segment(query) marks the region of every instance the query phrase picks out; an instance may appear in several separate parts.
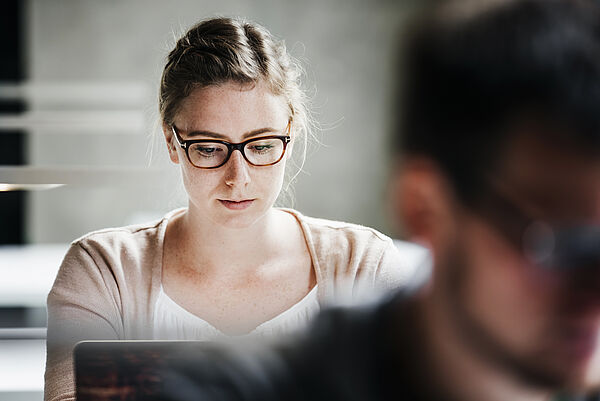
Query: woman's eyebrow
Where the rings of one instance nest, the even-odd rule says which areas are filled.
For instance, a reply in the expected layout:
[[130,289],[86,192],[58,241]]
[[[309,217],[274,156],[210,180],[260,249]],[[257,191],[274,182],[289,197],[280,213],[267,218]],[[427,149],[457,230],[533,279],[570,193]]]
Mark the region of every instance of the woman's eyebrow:
[[[196,130],[198,131],[193,131],[187,134],[189,138],[190,137],[197,137],[201,136],[204,137],[208,137],[223,140],[227,140],[231,139],[228,136],[218,133],[210,131],[200,130]],[[242,135],[242,140],[247,138],[265,133],[274,132],[278,132],[279,130],[269,127],[264,127],[266,128],[261,128],[247,132]]]
[[193,131],[188,133],[187,136],[190,137],[197,137],[199,136],[225,140],[230,139],[226,136],[215,132],[202,130],[196,130],[198,131]]
[[250,131],[242,135],[242,139],[244,139],[258,135],[265,133],[267,133],[278,132],[279,130],[269,127],[264,127],[266,128],[255,129],[257,130]]

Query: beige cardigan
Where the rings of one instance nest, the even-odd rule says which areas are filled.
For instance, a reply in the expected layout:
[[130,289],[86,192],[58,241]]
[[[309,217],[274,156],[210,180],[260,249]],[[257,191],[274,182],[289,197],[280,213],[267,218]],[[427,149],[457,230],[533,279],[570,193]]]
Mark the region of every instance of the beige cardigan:
[[[48,336],[45,381],[45,401],[74,400],[74,383],[71,352],[74,344],[82,339],[152,339],[153,310],[161,287],[163,241],[168,219],[176,210],[156,223],[101,230],[91,233],[73,242],[64,259],[48,299]],[[370,228],[345,223],[307,217],[294,210],[284,209],[295,216],[303,231],[316,275],[319,301],[323,305],[341,300],[358,299],[370,293],[396,287],[408,279],[409,268],[404,266],[398,251],[390,238]]]

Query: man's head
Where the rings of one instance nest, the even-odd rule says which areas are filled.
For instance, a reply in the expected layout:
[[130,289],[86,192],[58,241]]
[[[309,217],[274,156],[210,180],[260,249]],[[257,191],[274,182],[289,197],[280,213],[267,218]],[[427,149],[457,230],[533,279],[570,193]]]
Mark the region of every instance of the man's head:
[[398,147],[403,164],[398,187],[398,208],[410,235],[431,247],[435,263],[430,294],[440,299],[470,348],[489,362],[536,385],[579,388],[600,383],[600,372],[592,368],[600,364],[600,120],[600,9],[591,2],[547,0],[453,2],[438,8],[417,24],[407,43],[405,73],[402,90],[403,112]]

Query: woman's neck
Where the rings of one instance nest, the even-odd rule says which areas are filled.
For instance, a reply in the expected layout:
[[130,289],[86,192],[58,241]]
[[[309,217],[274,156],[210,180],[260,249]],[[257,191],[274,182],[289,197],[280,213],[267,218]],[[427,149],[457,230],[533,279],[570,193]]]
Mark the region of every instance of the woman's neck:
[[226,274],[230,271],[240,274],[245,268],[249,270],[259,266],[266,260],[270,259],[280,251],[277,243],[281,244],[281,240],[285,230],[281,213],[272,208],[257,221],[248,227],[238,228],[233,228],[217,225],[191,207],[186,212],[173,221],[172,228],[168,233],[171,237],[170,245],[176,250],[177,259],[192,268],[200,268],[206,273]]

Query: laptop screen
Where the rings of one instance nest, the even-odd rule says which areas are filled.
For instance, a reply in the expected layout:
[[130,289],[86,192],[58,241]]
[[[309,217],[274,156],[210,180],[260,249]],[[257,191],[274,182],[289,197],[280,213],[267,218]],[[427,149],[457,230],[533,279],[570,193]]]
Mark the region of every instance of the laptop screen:
[[100,401],[117,400],[121,401],[158,400],[164,373],[183,355],[202,354],[212,343],[187,341],[85,341],[77,344],[74,350],[74,364],[77,401]]

